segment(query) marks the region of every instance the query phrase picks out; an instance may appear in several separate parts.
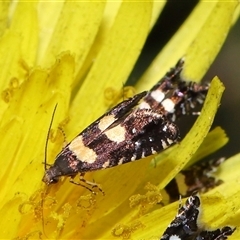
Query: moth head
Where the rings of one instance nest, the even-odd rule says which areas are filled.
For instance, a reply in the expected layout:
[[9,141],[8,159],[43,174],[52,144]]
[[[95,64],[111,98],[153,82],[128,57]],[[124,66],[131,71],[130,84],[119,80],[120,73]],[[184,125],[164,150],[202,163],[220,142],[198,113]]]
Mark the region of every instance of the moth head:
[[42,179],[42,181],[48,185],[56,183],[59,181],[59,176],[61,175],[56,167],[57,166],[53,166],[51,167],[45,171],[45,173]]

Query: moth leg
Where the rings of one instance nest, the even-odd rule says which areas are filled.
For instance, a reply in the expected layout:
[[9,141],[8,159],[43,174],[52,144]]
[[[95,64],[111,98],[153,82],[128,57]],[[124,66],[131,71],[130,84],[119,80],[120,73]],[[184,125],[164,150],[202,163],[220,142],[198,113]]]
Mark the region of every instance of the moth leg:
[[[100,185],[94,182],[89,181],[85,179],[84,178],[85,173],[80,173],[80,182],[78,182],[74,181],[74,177],[76,176],[70,176],[70,182],[74,184],[85,188],[91,192],[91,193],[96,194],[95,190],[94,192],[93,189],[94,188],[96,188],[94,187],[98,188],[98,189],[104,196],[104,191],[102,189]],[[91,187],[89,187],[85,185],[89,185]],[[81,184],[81,182],[83,183],[85,184]]]
[[80,173],[80,181],[85,183],[87,185],[91,186],[92,190],[93,188],[97,188],[104,196],[105,194],[103,190],[102,191],[101,185],[94,182],[89,181],[84,178],[85,173]]
[[96,194],[92,189],[78,182],[74,181],[74,177],[76,176],[71,176],[69,181],[73,184],[80,186],[85,188],[94,194]]

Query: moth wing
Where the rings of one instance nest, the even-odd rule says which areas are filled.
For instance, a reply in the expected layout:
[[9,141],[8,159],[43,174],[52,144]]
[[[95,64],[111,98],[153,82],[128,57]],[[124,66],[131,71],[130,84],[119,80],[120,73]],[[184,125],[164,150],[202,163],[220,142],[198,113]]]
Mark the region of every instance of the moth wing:
[[179,208],[178,213],[174,219],[167,228],[164,233],[160,240],[164,240],[173,239],[180,239],[184,240],[186,239],[191,240],[196,239],[199,230],[198,223],[198,218],[200,210],[200,203],[201,205],[200,198],[197,196],[190,196],[182,207]]
[[81,134],[85,144],[87,145],[90,143],[112,125],[117,122],[117,123],[121,121],[129,115],[134,108],[134,107],[138,105],[139,101],[145,96],[147,92],[145,91],[143,92],[138,94],[131,98],[120,103],[114,107],[95,121],[80,133],[78,136]]
[[121,148],[122,154],[121,158],[125,158],[123,162],[127,162],[137,160],[159,152],[173,144],[177,142],[180,138],[179,130],[177,126],[162,115],[151,110],[143,109],[138,109],[123,122],[122,126],[126,127],[125,128],[125,140],[122,144]]
[[136,109],[124,119],[124,121],[112,128],[108,129],[100,134],[87,146],[94,151],[97,157],[93,163],[85,163],[83,168],[94,170],[112,167],[129,162],[140,159],[159,152],[164,149],[175,143],[179,140],[179,131],[177,126],[173,123],[169,121],[162,115],[145,109]]

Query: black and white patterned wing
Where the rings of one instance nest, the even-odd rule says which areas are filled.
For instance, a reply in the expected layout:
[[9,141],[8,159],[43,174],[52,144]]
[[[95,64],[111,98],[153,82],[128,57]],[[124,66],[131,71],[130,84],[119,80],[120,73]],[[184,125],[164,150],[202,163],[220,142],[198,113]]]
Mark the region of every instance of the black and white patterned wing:
[[160,240],[193,240],[198,230],[198,226],[197,223],[198,217],[200,210],[200,200],[198,196],[192,196],[188,198],[186,202],[183,206],[179,208],[178,213],[174,219],[170,224],[164,233]]
[[236,229],[231,227],[227,226],[213,230],[206,230],[203,224],[199,222],[200,204],[201,204],[199,196],[193,195],[188,198],[186,202],[183,206],[179,208],[178,213],[174,219],[170,224],[164,233],[160,240],[226,240]]
[[[169,121],[162,115],[147,109],[137,109],[130,113],[123,121],[118,124],[108,128],[100,134],[88,144],[88,148],[95,152],[96,158],[93,162],[86,161],[81,163],[81,172],[107,168],[115,166],[140,159],[159,152],[164,149],[175,143],[179,140],[179,131],[177,126],[173,123]],[[85,140],[83,136],[82,141],[85,146]],[[82,159],[83,156],[78,155],[78,159]]]
[[100,134],[108,128],[108,127],[116,122],[118,122],[132,111],[133,111],[134,107],[138,105],[139,101],[147,94],[146,90],[145,92],[140,93],[131,98],[127,100],[123,101],[110,110],[100,117],[90,125],[81,132],[81,133],[77,136],[82,135],[85,140],[86,146],[91,142]]

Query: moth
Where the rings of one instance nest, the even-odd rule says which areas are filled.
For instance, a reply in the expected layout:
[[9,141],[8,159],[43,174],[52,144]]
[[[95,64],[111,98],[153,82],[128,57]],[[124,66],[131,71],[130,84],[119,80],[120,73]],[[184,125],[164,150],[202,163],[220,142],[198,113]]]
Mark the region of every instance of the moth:
[[[203,193],[207,192],[212,189],[222,184],[224,182],[220,179],[216,178],[214,174],[226,159],[222,157],[223,158],[214,159],[206,161],[206,160],[198,162],[179,172],[178,176],[171,180],[165,188],[171,203],[179,199],[179,195],[184,196],[182,197],[187,197],[191,196],[194,192]],[[185,186],[184,190],[178,187],[182,185],[182,182],[180,180],[180,175],[184,180]]]
[[[184,60],[180,59],[174,68],[173,68],[155,85],[148,91],[141,92],[133,97],[118,104],[95,121],[72,140],[57,156],[53,165],[46,169],[43,180],[47,185],[58,182],[60,177],[65,176],[70,177],[70,181],[81,186],[84,183],[93,187],[99,187],[96,183],[89,182],[84,179],[84,174],[91,171],[99,170],[113,167],[141,159],[154,154],[158,153],[174,144],[180,140],[180,135],[178,127],[175,122],[180,116],[190,114],[196,114],[193,110],[196,106],[203,103],[209,87],[208,84],[200,84],[183,80],[180,75],[184,64]],[[74,177],[79,173],[80,175],[80,182],[74,182]]]
[[185,204],[179,207],[178,213],[174,219],[167,228],[160,240],[226,240],[236,229],[228,226],[227,226],[213,230],[206,230],[203,224],[199,223],[198,218],[201,210],[200,207],[201,202],[200,197],[196,195],[192,195],[187,199]]

